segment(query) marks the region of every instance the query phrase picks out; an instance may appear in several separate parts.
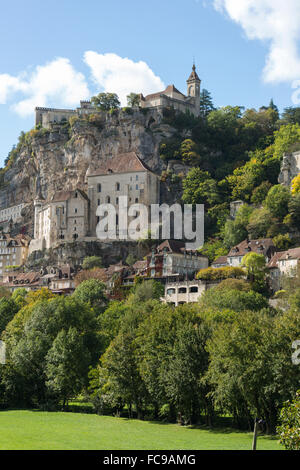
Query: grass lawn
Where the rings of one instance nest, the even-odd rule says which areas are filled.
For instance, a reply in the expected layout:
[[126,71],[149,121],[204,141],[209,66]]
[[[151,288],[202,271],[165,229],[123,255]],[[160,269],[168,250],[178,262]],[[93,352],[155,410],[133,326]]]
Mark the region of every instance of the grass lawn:
[[[165,450],[169,449],[178,450],[251,450],[252,438],[252,433],[239,432],[229,429],[220,429],[212,430],[183,427],[173,424],[164,424],[89,414],[54,412],[47,412],[20,410],[0,411],[0,450],[67,450],[71,449],[84,450],[96,450],[100,449],[115,450]],[[258,437],[258,450],[279,450],[283,449],[275,438]]]

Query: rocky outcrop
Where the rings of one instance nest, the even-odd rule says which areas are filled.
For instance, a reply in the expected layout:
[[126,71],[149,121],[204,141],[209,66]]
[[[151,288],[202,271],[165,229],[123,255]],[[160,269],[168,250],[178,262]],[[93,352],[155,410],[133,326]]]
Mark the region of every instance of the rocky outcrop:
[[281,168],[278,180],[279,183],[289,187],[291,186],[293,178],[295,178],[300,172],[300,153],[299,151],[288,154],[285,154],[282,161]]
[[[48,202],[57,190],[80,188],[86,190],[86,176],[87,170],[99,167],[104,162],[117,154],[135,151],[151,170],[160,174],[165,165],[159,156],[159,147],[162,140],[172,137],[177,130],[164,123],[161,111],[153,109],[139,110],[126,109],[108,113],[100,113],[86,119],[79,118],[71,119],[71,123],[52,124],[49,129],[34,130],[28,133],[24,143],[20,147],[13,163],[5,173],[0,190],[0,207],[7,207],[24,202],[31,205],[36,197],[44,198]],[[30,208],[24,217],[23,224],[31,229],[33,212]]]
[[146,241],[143,243],[120,241],[111,242],[85,241],[80,241],[72,243],[62,243],[58,246],[47,250],[33,252],[26,261],[26,269],[30,270],[33,269],[35,270],[41,267],[49,265],[60,265],[69,264],[74,266],[81,265],[86,256],[101,256],[103,263],[103,265],[107,267],[111,264],[115,264],[121,261],[124,264],[128,255],[131,254],[140,259],[147,255],[151,250],[150,244]]

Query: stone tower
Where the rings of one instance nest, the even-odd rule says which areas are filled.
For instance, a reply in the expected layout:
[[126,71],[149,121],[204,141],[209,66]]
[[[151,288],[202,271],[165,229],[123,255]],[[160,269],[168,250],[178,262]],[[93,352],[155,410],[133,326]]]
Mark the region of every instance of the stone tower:
[[200,89],[201,81],[197,74],[195,64],[194,64],[192,68],[192,71],[187,81],[187,96],[190,97],[194,98],[196,115],[198,116],[200,112]]

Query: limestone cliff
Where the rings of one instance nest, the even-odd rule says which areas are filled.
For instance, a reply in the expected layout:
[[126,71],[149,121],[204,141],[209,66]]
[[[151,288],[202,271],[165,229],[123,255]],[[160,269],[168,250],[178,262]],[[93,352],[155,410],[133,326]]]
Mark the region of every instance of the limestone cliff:
[[40,196],[49,201],[57,190],[72,189],[78,186],[86,191],[86,172],[89,167],[94,168],[99,167],[102,162],[118,154],[135,150],[140,157],[153,171],[160,173],[166,167],[159,156],[159,145],[162,140],[173,136],[176,130],[168,125],[164,124],[161,112],[157,110],[136,110],[126,109],[107,113],[100,113],[85,119],[71,119],[71,123],[52,124],[49,130],[44,129],[29,131],[21,146],[19,145],[13,162],[4,174],[0,189],[0,207],[3,208],[24,202],[29,204],[24,220],[31,228],[33,211],[29,209],[36,196]]

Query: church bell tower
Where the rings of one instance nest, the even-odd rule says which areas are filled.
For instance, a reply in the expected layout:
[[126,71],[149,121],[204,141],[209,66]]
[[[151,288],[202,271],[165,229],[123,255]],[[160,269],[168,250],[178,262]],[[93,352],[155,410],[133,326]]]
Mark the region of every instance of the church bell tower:
[[194,98],[195,104],[195,111],[197,116],[199,115],[200,109],[200,89],[201,81],[196,71],[196,67],[193,63],[192,71],[187,81],[187,96],[193,98]]

